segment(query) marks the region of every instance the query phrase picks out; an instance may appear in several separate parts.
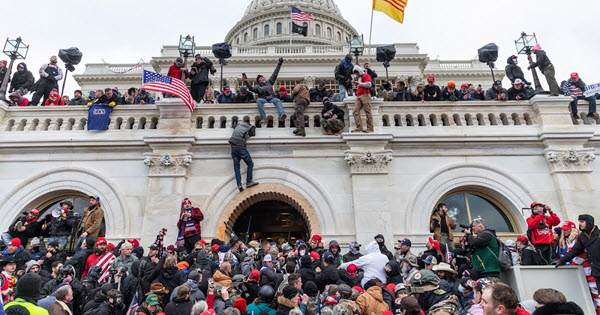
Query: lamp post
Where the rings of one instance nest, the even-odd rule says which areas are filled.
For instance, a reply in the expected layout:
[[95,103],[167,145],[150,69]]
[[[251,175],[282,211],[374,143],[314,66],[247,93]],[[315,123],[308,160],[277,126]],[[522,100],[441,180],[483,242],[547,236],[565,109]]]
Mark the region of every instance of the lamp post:
[[[537,43],[537,39],[535,33],[532,35],[528,35],[524,32],[522,32],[521,37],[514,41],[517,49],[517,54],[523,54],[527,55],[529,63],[533,63],[531,52],[532,54],[532,49]],[[534,82],[535,87],[534,94],[538,94],[544,92],[544,90],[541,85],[535,68],[531,68],[533,76]]]
[[[178,48],[180,55],[180,56],[184,58],[184,63],[183,68],[187,68],[187,58],[192,55],[193,55],[195,48],[195,46],[194,37],[188,34],[186,37],[180,36],[179,44]],[[182,76],[181,80],[185,82],[185,72],[182,72]]]
[[359,62],[358,56],[363,55],[364,49],[364,40],[363,35],[357,36],[359,35],[353,35],[350,40],[349,44],[350,48],[350,53],[354,55],[356,58],[356,63],[358,66]]
[[11,40],[7,38],[3,51],[10,59],[10,63],[3,79],[2,84],[0,88],[0,99],[5,100],[5,98],[8,86],[8,83],[14,62],[14,60],[19,59],[25,59],[29,49],[29,45],[25,45],[22,41],[21,36],[16,39]]

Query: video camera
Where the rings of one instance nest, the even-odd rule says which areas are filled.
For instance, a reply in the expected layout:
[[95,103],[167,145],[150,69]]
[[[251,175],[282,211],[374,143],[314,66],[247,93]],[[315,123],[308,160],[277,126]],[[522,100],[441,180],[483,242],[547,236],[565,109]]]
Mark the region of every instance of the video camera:
[[472,229],[473,227],[472,223],[470,224],[461,224],[463,223],[459,224],[459,226],[463,229],[462,232],[464,233],[466,229]]

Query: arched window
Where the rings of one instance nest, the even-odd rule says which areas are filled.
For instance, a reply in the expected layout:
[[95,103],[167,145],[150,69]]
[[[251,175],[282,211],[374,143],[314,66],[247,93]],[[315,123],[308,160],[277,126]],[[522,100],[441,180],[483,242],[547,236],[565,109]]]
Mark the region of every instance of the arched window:
[[316,24],[315,29],[315,33],[317,36],[321,36],[321,26],[318,24]]
[[328,38],[332,38],[332,30],[329,26],[327,29],[327,36]]
[[239,36],[236,40],[236,44],[239,45],[240,41],[240,40]]
[[264,36],[269,36],[270,29],[269,25],[265,25],[264,28]]
[[258,37],[258,28],[254,28],[253,33],[253,39],[257,39]]
[[244,36],[244,42],[247,42],[248,40],[248,33],[245,33]]
[[[511,233],[515,232],[514,226],[501,203],[490,196],[485,195],[479,192],[469,191],[462,191],[451,194],[439,202],[447,204],[448,210],[448,216],[456,218],[458,223],[469,224],[474,218],[481,217],[485,222],[487,228],[495,230],[500,233]],[[457,225],[455,232],[459,232],[464,230]]]
[[281,35],[282,33],[282,23],[280,22],[276,24],[276,33],[277,35]]
[[336,37],[337,41],[341,41],[341,32],[338,31],[336,35]]

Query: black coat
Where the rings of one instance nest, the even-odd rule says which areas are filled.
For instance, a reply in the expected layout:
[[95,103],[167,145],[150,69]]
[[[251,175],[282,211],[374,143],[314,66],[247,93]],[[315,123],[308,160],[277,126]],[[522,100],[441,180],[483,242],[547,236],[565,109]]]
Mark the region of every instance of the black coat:
[[30,238],[34,237],[39,235],[41,230],[41,224],[37,221],[29,223],[30,224],[25,225],[26,219],[27,217],[23,216],[18,220],[23,223],[24,228],[25,227],[25,231],[21,232],[14,230],[14,223],[9,229],[8,233],[11,237],[20,239],[23,245],[27,244]]
[[[324,105],[324,107],[322,111],[322,116],[325,120],[330,119],[333,115],[337,115],[338,119],[342,120],[343,122],[344,116],[344,111],[336,105],[330,102],[328,102],[328,103]],[[331,112],[332,115],[330,117],[326,117],[324,116],[326,112]]]
[[56,218],[51,217],[51,215],[47,215],[44,219],[47,223],[47,228],[46,230],[50,236],[69,236],[76,225],[77,220],[74,216],[72,211],[68,211],[66,214],[66,218],[64,219],[60,216]]
[[165,315],[172,315],[191,314],[191,310],[193,306],[194,303],[188,299],[186,300],[182,300],[176,299],[172,302],[169,302],[166,306],[164,310]]
[[93,250],[89,249],[86,248],[79,251],[74,254],[70,259],[65,262],[65,265],[72,265],[75,269],[77,273],[77,278],[79,279],[83,273],[87,260],[87,259],[93,252]]
[[561,264],[571,261],[572,259],[586,251],[588,260],[591,266],[591,275],[595,277],[600,277],[600,233],[597,226],[594,226],[590,233],[583,232],[578,235],[575,244],[569,252],[559,260]]
[[214,67],[212,62],[206,56],[201,60],[205,61],[201,63],[194,62],[190,68],[196,68],[196,73],[192,75],[191,72],[189,77],[192,81],[191,84],[194,85],[207,82],[209,81],[208,75],[209,73],[214,74],[216,71]]
[[346,270],[344,269],[337,269],[340,280],[344,281],[345,283],[351,287],[357,286],[361,286],[360,285],[362,278],[360,275],[355,278],[350,276]]
[[19,63],[19,65],[23,66],[25,70],[14,72],[10,87],[9,92],[12,92],[17,89],[22,88],[27,88],[29,91],[33,85],[35,80],[31,71],[28,71],[25,63]]
[[523,82],[527,82],[525,79],[524,74],[522,70],[519,66],[515,64],[511,57],[508,57],[507,64],[505,68],[506,75],[512,83],[518,78],[522,80]]
[[393,101],[412,101],[412,96],[410,91],[408,90],[410,89],[405,88],[404,90],[400,91],[396,91],[394,96]]
[[540,50],[535,54],[536,56],[536,62],[530,64],[531,68],[533,68],[538,67],[542,73],[543,74],[547,68],[551,63],[544,50]]
[[[184,272],[180,270],[175,266],[170,266],[172,267],[167,267],[161,271],[158,276],[154,279],[153,283],[160,282],[164,286],[171,292],[177,287],[183,284],[187,281],[187,277]],[[163,299],[164,304],[169,303],[170,295],[166,294]]]
[[0,259],[2,259],[2,256],[11,256],[14,261],[16,264],[16,270],[25,270],[26,266],[30,259],[30,255],[28,251],[22,246],[20,246],[16,253],[12,255],[8,254],[6,247],[5,249],[0,256]]
[[310,101],[313,102],[322,102],[323,100],[323,98],[327,97],[328,93],[327,89],[325,87],[321,90],[318,89],[318,87],[314,87],[309,90],[310,97]]
[[486,92],[485,98],[487,99],[485,100],[498,100],[498,95],[503,93],[506,94],[508,100],[508,93],[506,89],[502,88],[499,90],[494,89],[494,87],[490,87]]
[[309,281],[315,281],[316,273],[313,268],[309,265],[310,266],[304,266],[299,269],[298,273],[300,274],[302,281],[303,284],[305,284]]
[[519,100],[527,100],[527,93],[524,87],[523,87],[519,90],[515,89],[514,85],[513,87],[509,88],[507,92],[508,92],[508,99],[511,100],[517,100],[517,96],[519,96]]
[[326,286],[330,284],[336,284],[340,279],[337,269],[336,264],[332,263],[322,269],[320,273],[317,273],[314,281],[318,287],[319,291],[323,292]]
[[248,92],[246,95],[247,96],[243,96],[239,93],[235,95],[233,103],[256,103],[256,101],[252,93]]
[[101,294],[103,293],[99,290],[98,289],[94,296],[93,300],[88,301],[85,305],[82,310],[82,314],[89,310],[98,308],[105,300],[105,296]]
[[[42,257],[43,262],[42,267],[45,271],[49,272],[53,272],[51,267],[54,262],[58,261],[65,262],[67,257],[66,253],[64,251],[56,250],[54,254],[49,258],[45,258],[47,257],[45,256]],[[85,268],[85,263],[84,266]]]
[[442,100],[447,101],[457,101],[461,99],[461,96],[459,90],[455,88],[453,92],[450,92],[446,86],[442,92]]
[[277,273],[274,269],[268,268],[261,272],[259,283],[261,287],[265,285],[269,285],[274,288],[278,288],[280,284],[283,280],[283,276],[281,273]]
[[353,66],[351,63],[348,68],[345,68],[343,62],[340,62],[336,67],[334,72],[335,78],[339,85],[343,85],[344,86],[348,89],[352,89],[352,76]]
[[554,315],[565,314],[580,315],[584,315],[583,310],[576,303],[572,302],[567,302],[565,303],[557,303],[547,304],[543,306],[536,309],[532,315]]
[[441,100],[441,92],[440,87],[434,84],[431,88],[429,85],[425,85],[423,90],[425,97],[424,101],[437,101]]

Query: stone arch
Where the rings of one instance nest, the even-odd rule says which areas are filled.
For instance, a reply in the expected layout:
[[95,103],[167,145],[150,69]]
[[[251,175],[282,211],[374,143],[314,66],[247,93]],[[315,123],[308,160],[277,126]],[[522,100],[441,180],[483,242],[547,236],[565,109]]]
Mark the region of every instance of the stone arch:
[[444,195],[453,190],[463,187],[476,187],[481,190],[501,201],[513,217],[517,219],[517,223],[522,231],[527,229],[525,221],[520,210],[524,205],[528,205],[534,199],[530,191],[525,188],[520,182],[507,173],[487,165],[473,164],[456,164],[434,171],[432,175],[422,181],[417,187],[409,202],[406,218],[412,218],[405,221],[405,230],[412,234],[428,234],[430,212]]
[[0,224],[1,231],[6,231],[9,225],[17,216],[21,210],[32,208],[44,200],[69,191],[74,191],[89,195],[99,196],[105,213],[106,235],[118,239],[135,236],[131,234],[132,230],[130,224],[129,215],[127,215],[126,206],[116,185],[101,175],[89,169],[65,167],[52,169],[37,174],[21,182],[0,200],[0,216],[5,218]]
[[203,233],[206,237],[218,236],[225,228],[223,222],[228,222],[234,213],[238,217],[244,209],[254,203],[271,198],[288,203],[297,209],[303,215],[313,234],[336,235],[336,225],[332,203],[327,196],[324,189],[308,176],[298,171],[285,166],[275,165],[261,165],[254,168],[254,179],[261,184],[239,193],[234,176],[230,176],[221,184],[216,187],[210,198],[205,201],[202,208],[205,215],[205,220],[202,225]]

